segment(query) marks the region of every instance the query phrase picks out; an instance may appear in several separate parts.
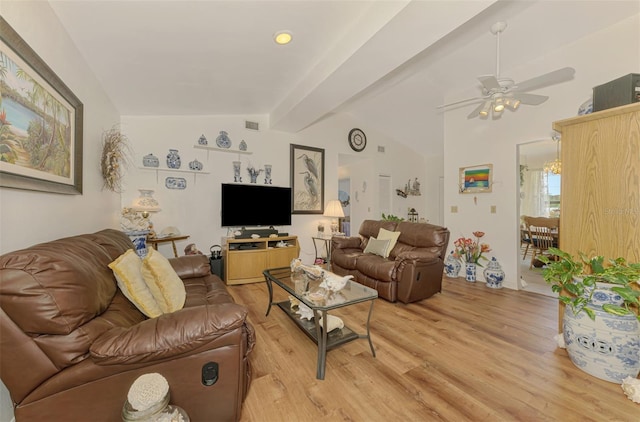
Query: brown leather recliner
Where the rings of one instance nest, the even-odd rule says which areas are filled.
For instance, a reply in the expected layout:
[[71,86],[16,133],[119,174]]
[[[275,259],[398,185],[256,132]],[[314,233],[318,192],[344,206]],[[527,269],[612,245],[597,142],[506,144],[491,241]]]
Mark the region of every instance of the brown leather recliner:
[[[430,224],[405,222],[364,220],[359,230],[359,237],[340,237],[336,236],[332,237],[331,270],[340,275],[353,275],[355,281],[377,290],[380,297],[392,302],[400,301],[406,303],[423,300],[441,291],[445,256],[450,234],[447,228]],[[380,228],[395,232],[400,232],[397,242],[387,258],[370,253],[363,253],[370,238],[378,236]]]
[[[211,274],[207,258],[201,254],[170,259],[171,264],[185,284],[186,300],[183,309],[151,319],[144,316],[121,292],[108,264],[134,245],[122,231],[108,230],[56,240],[0,256],[0,377],[9,390],[17,421],[118,421],[132,383],[142,374],[158,372],[168,380],[172,403],[185,409],[192,421],[232,421],[240,419],[241,407],[251,380],[249,356],[255,342],[254,330],[246,320],[247,309],[233,301],[219,277]],[[209,386],[203,384],[202,367],[209,362],[218,363],[218,381]]]

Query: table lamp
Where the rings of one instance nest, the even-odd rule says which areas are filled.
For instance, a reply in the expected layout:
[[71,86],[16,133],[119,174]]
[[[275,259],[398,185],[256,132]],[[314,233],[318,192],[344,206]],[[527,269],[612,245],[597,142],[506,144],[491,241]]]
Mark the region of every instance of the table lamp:
[[153,229],[153,224],[150,218],[150,214],[161,211],[160,207],[158,202],[153,196],[154,191],[146,189],[139,189],[140,195],[137,199],[134,200],[131,208],[136,212],[140,212],[142,216],[148,224],[149,237],[154,237],[157,235]]
[[339,231],[338,229],[339,225],[339,218],[343,218],[345,217],[341,203],[339,200],[330,200],[326,207],[323,216],[331,218],[331,227],[332,235]]

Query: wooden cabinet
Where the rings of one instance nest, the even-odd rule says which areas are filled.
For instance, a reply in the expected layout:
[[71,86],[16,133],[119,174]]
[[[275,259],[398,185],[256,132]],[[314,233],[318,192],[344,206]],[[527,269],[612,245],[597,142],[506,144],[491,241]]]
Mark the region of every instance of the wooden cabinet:
[[[561,159],[562,163],[561,184],[561,207],[559,245],[561,249],[575,256],[580,252],[593,256],[601,255],[607,258],[623,257],[632,262],[640,262],[640,103],[637,103],[555,122],[552,128],[561,133]],[[562,332],[564,305],[559,306],[559,332]]]
[[561,158],[562,162],[561,189],[560,248],[574,255],[580,251],[590,255],[601,255],[607,258],[624,257],[633,262],[640,262],[640,102],[555,122],[552,128],[561,133]]
[[268,268],[286,267],[290,265],[291,261],[299,256],[300,249],[297,236],[249,239],[227,239],[224,250],[225,260],[225,280],[228,285],[252,283],[264,281],[263,271]]

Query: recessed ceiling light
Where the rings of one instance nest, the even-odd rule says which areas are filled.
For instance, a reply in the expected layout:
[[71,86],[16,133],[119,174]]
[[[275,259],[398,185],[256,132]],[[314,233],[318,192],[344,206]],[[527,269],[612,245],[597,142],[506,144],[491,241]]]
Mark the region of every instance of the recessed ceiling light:
[[277,44],[281,45],[285,45],[292,41],[292,36],[291,32],[287,31],[279,31],[274,34],[274,40]]

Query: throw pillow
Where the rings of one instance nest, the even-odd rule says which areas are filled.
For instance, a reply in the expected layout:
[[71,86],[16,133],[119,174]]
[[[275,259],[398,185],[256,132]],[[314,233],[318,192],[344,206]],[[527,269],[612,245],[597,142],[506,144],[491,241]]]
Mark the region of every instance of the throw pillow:
[[389,245],[387,250],[383,256],[387,258],[397,242],[401,232],[393,232],[380,227],[377,239],[384,240],[389,240]]
[[153,248],[149,248],[149,252],[142,262],[142,275],[150,291],[163,313],[170,313],[183,308],[185,302],[186,294],[184,284],[175,271],[167,258]]
[[108,265],[114,273],[118,286],[124,295],[145,315],[152,318],[159,316],[163,313],[147,285],[142,275],[142,261],[133,249],[129,249]]
[[389,240],[379,240],[373,237],[371,237],[368,242],[365,248],[364,253],[372,253],[384,257],[389,244]]

